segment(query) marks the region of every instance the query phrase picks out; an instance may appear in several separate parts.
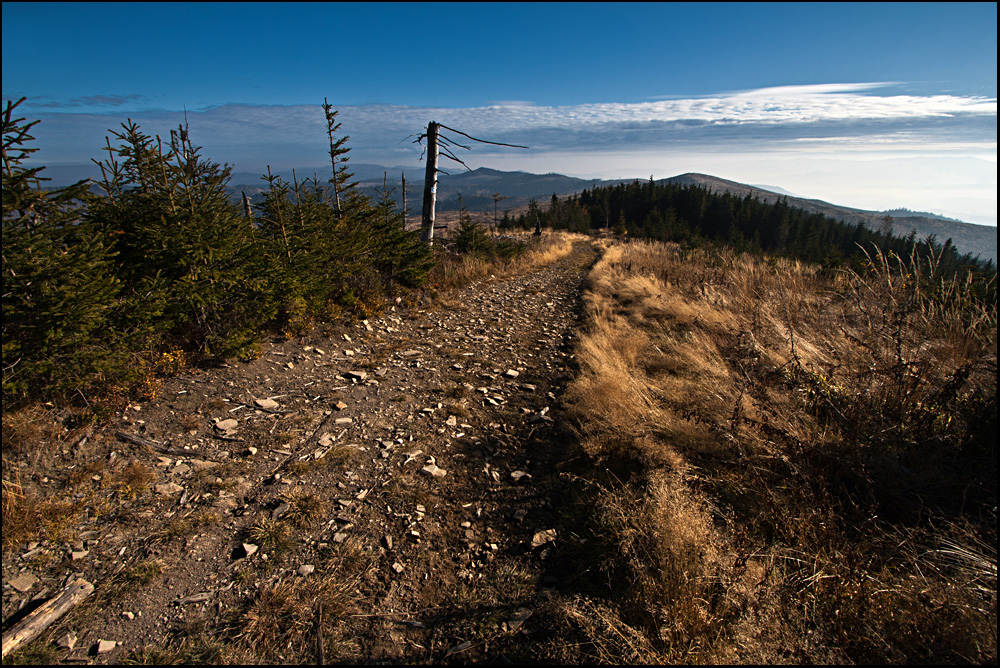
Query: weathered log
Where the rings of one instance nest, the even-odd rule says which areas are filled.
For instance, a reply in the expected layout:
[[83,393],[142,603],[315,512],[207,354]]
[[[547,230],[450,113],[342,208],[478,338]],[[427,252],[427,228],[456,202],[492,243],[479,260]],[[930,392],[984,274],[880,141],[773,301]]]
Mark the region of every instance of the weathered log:
[[39,607],[14,626],[2,636],[2,657],[5,658],[20,645],[30,642],[68,611],[78,604],[93,592],[94,586],[86,580],[78,579],[65,588],[62,592]]

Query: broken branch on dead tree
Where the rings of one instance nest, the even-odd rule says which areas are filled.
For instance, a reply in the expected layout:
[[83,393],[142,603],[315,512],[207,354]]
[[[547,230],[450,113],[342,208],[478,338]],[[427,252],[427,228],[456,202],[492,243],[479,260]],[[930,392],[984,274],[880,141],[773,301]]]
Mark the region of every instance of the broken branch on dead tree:
[[510,144],[479,139],[465,133],[439,123],[440,127],[462,135],[468,138],[481,143],[527,149],[531,147],[526,146]]

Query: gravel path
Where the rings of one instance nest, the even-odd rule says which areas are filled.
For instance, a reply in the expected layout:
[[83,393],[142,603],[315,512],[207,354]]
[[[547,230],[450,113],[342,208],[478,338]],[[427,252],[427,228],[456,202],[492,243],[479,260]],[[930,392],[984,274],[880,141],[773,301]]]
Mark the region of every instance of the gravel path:
[[[582,280],[595,254],[588,244],[578,242],[572,255],[519,277],[478,281],[431,309],[399,309],[350,329],[309,340],[265,343],[261,358],[167,380],[157,400],[130,409],[67,454],[67,481],[80,468],[93,473],[76,494],[94,507],[85,523],[4,557],[4,581],[32,585],[4,588],[5,620],[80,575],[97,585],[92,599],[52,627],[41,640],[50,642],[76,632],[75,650],[60,650],[59,658],[82,657],[104,639],[117,644],[94,660],[109,663],[145,657],[158,647],[218,661],[205,647],[243,647],[246,661],[314,661],[315,601],[325,600],[323,631],[327,661],[453,662],[558,659],[549,649],[558,623],[550,619],[559,597],[571,595],[580,572],[565,547],[580,542],[564,524],[572,490],[564,470],[578,457],[577,446],[561,423],[560,397],[571,377]],[[131,500],[122,490],[123,471],[139,463],[156,473],[147,490]]]

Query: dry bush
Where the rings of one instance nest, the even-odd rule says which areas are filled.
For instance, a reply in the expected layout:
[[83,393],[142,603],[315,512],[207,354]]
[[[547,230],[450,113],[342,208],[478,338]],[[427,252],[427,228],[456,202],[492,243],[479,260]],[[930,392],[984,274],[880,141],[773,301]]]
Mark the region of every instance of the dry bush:
[[250,537],[253,542],[269,552],[280,554],[285,552],[292,546],[294,539],[292,528],[285,521],[273,519],[264,515],[250,530]]
[[305,527],[313,524],[324,516],[326,504],[322,496],[314,492],[305,492],[297,487],[281,496],[282,501],[290,505],[286,515],[297,527]]
[[618,650],[632,652],[648,643],[646,661],[772,662],[777,661],[991,661],[996,655],[995,547],[995,498],[996,306],[981,302],[982,284],[943,281],[932,261],[870,255],[867,271],[825,276],[816,268],[792,261],[644,242],[622,245],[603,240],[605,251],[588,278],[585,331],[577,347],[581,371],[568,393],[572,414],[589,454],[631,473],[627,494],[606,492],[602,515],[614,538],[603,541],[610,559],[635,582],[606,603],[619,642],[637,631],[645,639]]
[[133,500],[148,490],[149,485],[156,477],[155,471],[138,460],[133,460],[109,476],[108,484],[117,494],[121,498],[127,500]]
[[341,551],[316,564],[316,571],[308,577],[297,577],[291,580],[280,579],[260,587],[232,620],[233,642],[227,653],[232,662],[257,663],[264,662],[311,663],[315,660],[317,607],[321,604],[323,617],[322,634],[326,658],[334,660],[354,655],[353,639],[347,635],[347,617],[356,612],[357,584],[370,564],[370,557],[361,555],[348,545],[343,545]]
[[42,438],[42,423],[45,417],[45,411],[38,407],[33,407],[16,411],[4,411],[2,418],[2,450],[5,457],[21,457],[38,448],[39,443]]
[[4,473],[2,481],[2,507],[3,539],[3,548],[5,552],[20,542],[25,534],[29,534],[28,526],[31,524],[28,520],[33,514],[25,495],[18,476],[14,473],[8,480],[8,471],[11,466],[4,457],[3,462]]

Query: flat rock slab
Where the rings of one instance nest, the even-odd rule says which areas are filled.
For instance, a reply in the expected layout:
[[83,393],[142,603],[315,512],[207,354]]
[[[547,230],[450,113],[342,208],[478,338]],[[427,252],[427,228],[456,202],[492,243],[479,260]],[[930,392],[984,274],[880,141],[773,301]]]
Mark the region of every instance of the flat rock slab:
[[35,575],[29,572],[24,572],[7,581],[9,585],[20,593],[27,593],[39,580]]
[[234,431],[238,426],[238,421],[232,417],[227,419],[218,421],[215,424],[216,429],[226,432]]
[[118,645],[117,641],[100,639],[97,642],[94,647],[94,652],[99,655],[108,653],[115,649]]

